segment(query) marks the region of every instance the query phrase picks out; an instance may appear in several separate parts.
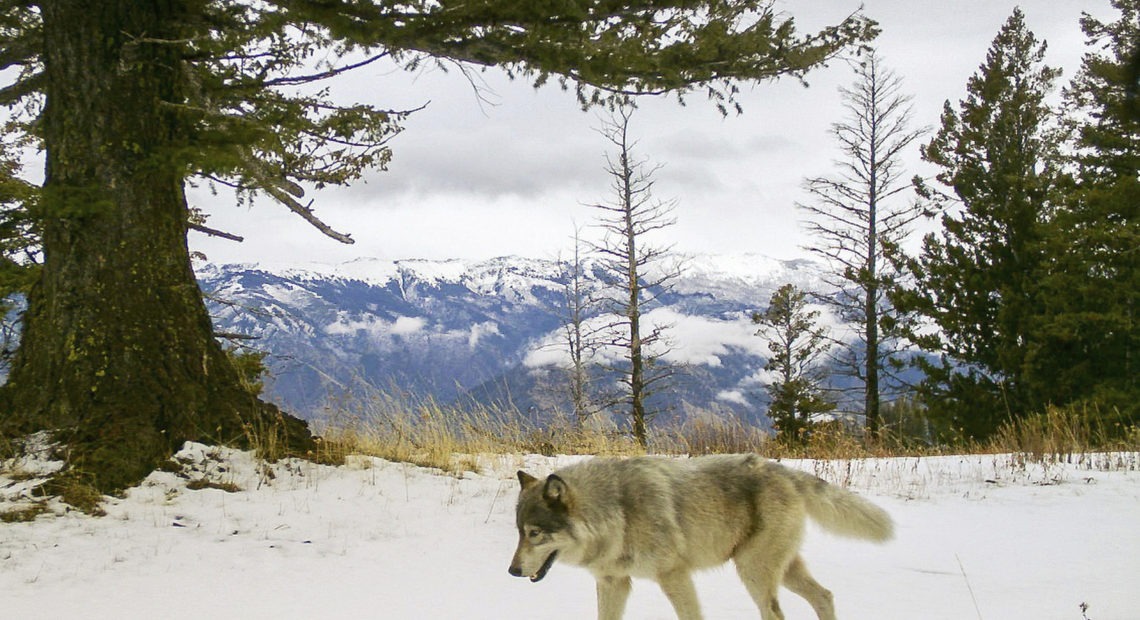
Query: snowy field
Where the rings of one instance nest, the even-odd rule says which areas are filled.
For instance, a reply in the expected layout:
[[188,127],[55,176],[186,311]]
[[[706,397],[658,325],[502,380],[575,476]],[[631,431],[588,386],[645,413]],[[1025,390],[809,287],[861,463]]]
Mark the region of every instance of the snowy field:
[[[594,582],[583,570],[558,563],[538,585],[506,574],[516,537],[513,520],[517,468],[543,475],[573,458],[484,457],[482,473],[457,476],[376,459],[354,457],[342,468],[287,461],[261,470],[249,454],[189,444],[179,455],[191,477],[240,486],[236,494],[213,488],[192,490],[174,473],[157,472],[123,498],[106,502],[107,517],[95,518],[73,512],[41,516],[32,523],[0,523],[0,618],[53,619],[220,619],[367,618],[404,619],[593,619]],[[803,553],[817,579],[834,592],[840,619],[1135,620],[1140,617],[1140,473],[1136,454],[1104,456],[1082,464],[1021,467],[1012,457],[978,456],[841,462],[785,462],[846,485],[886,508],[897,521],[897,539],[882,546],[835,538],[810,528]],[[699,574],[697,585],[707,619],[758,618],[758,614],[730,566]],[[672,612],[655,583],[635,581],[627,619],[672,619]],[[13,508],[41,464],[7,462],[0,477],[0,512]],[[789,620],[815,618],[804,602],[784,590],[780,598]],[[1102,471],[1107,460],[1115,462],[1114,471]]]

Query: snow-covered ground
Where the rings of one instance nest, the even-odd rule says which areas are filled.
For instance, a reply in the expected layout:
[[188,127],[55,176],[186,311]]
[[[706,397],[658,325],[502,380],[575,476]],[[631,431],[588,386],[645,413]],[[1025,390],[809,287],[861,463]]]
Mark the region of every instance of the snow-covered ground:
[[[242,491],[187,490],[185,478],[158,471],[124,497],[106,502],[107,516],[98,519],[74,512],[41,516],[31,523],[0,523],[0,618],[224,619],[359,618],[410,619],[581,619],[594,617],[594,582],[582,569],[556,564],[544,582],[509,577],[506,569],[514,547],[515,469],[543,474],[573,459],[511,456],[484,457],[482,473],[457,476],[376,459],[355,457],[339,468],[290,461],[261,469],[249,454],[189,444],[179,455],[192,477],[237,485]],[[874,460],[849,463],[787,462],[846,485],[886,508],[897,521],[897,539],[882,546],[835,538],[811,528],[803,553],[818,580],[834,592],[840,619],[1134,620],[1140,617],[1140,473],[1136,454],[1103,456],[1124,467],[1104,472],[1098,463],[1022,467],[1011,457],[980,456]],[[757,618],[758,614],[730,566],[700,574],[697,585],[707,619]],[[671,619],[673,613],[655,583],[636,581],[627,619]],[[8,462],[0,472],[0,512],[12,508],[38,464]],[[785,591],[780,598],[789,620],[814,618],[806,603]]]

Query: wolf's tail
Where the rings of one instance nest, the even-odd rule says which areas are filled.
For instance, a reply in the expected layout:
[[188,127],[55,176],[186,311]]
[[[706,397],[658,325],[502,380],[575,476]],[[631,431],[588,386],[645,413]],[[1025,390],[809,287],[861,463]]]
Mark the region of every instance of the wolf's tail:
[[888,513],[867,500],[851,492],[831,484],[813,475],[803,472],[788,470],[805,499],[808,515],[827,531],[842,536],[867,540],[875,542],[884,542],[892,538],[894,533],[894,524]]

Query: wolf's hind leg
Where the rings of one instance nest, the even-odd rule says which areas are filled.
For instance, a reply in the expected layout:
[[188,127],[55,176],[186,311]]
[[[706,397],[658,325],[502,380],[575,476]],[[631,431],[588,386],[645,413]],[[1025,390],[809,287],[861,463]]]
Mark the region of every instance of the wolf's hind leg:
[[[762,620],[785,620],[777,598],[777,594],[787,568],[796,551],[794,546],[779,544],[772,540],[772,536],[764,536],[752,540],[747,546],[737,552],[733,559],[739,576],[759,609]],[[790,542],[799,542],[793,537]]]
[[739,557],[736,561],[737,572],[760,611],[762,620],[786,620],[777,599],[777,593],[780,581],[780,576],[772,566],[757,565],[745,562]]
[[629,576],[623,577],[598,577],[596,581],[597,585],[598,620],[621,620],[631,588],[631,580]]
[[789,566],[784,578],[784,585],[790,590],[807,600],[815,611],[820,620],[836,620],[833,601],[832,593],[816,581],[809,573],[801,557],[797,556]]
[[658,575],[657,580],[666,596],[674,608],[679,620],[701,620],[701,613],[695,588],[689,573],[684,571],[674,571]]

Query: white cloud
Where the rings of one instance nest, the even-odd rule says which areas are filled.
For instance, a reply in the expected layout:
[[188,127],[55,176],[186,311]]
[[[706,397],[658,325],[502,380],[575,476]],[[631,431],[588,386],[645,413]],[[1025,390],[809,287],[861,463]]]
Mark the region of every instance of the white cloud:
[[665,327],[670,349],[664,356],[666,360],[675,363],[719,367],[722,363],[720,357],[726,355],[735,350],[758,356],[766,355],[764,339],[756,336],[750,317],[740,316],[730,320],[719,320],[706,317],[685,315],[670,309],[656,309],[644,315],[647,328]]
[[489,321],[488,322],[478,323],[471,326],[468,338],[468,344],[469,348],[474,349],[479,343],[482,338],[486,336],[502,336],[497,324]]
[[562,345],[551,338],[530,349],[523,361],[523,365],[528,368],[538,368],[546,366],[567,367],[569,364],[569,356],[567,347]]
[[752,405],[750,402],[741,390],[721,390],[716,397],[718,400],[746,406]]
[[[654,353],[665,351],[663,358],[670,363],[700,365],[719,367],[722,363],[721,357],[735,351],[757,356],[766,356],[766,345],[762,338],[756,336],[750,317],[742,315],[732,319],[720,320],[706,317],[686,315],[669,308],[657,308],[643,315],[642,332],[647,333],[652,329],[665,328],[664,337]],[[552,365],[566,366],[568,362],[568,353],[560,332],[554,332],[531,350],[524,363],[529,367]],[[596,353],[594,362],[611,362],[619,359],[624,352],[616,347],[608,347]],[[598,317],[588,322],[587,328],[604,324],[609,318]]]
[[324,332],[330,335],[345,335],[357,332],[366,332],[372,334],[389,331],[385,328],[386,323],[371,315],[366,315],[359,319],[351,319],[346,316],[347,313],[339,312],[336,321],[325,327]]
[[422,331],[426,325],[426,319],[418,317],[399,316],[392,325],[391,330],[391,334],[404,336],[416,333]]
[[350,317],[346,312],[339,312],[336,321],[323,328],[326,334],[333,335],[350,335],[364,333],[376,342],[381,343],[391,340],[393,336],[408,337],[423,331],[427,325],[426,319],[418,317],[399,316],[395,321],[389,321],[377,316],[365,314],[358,317]]

